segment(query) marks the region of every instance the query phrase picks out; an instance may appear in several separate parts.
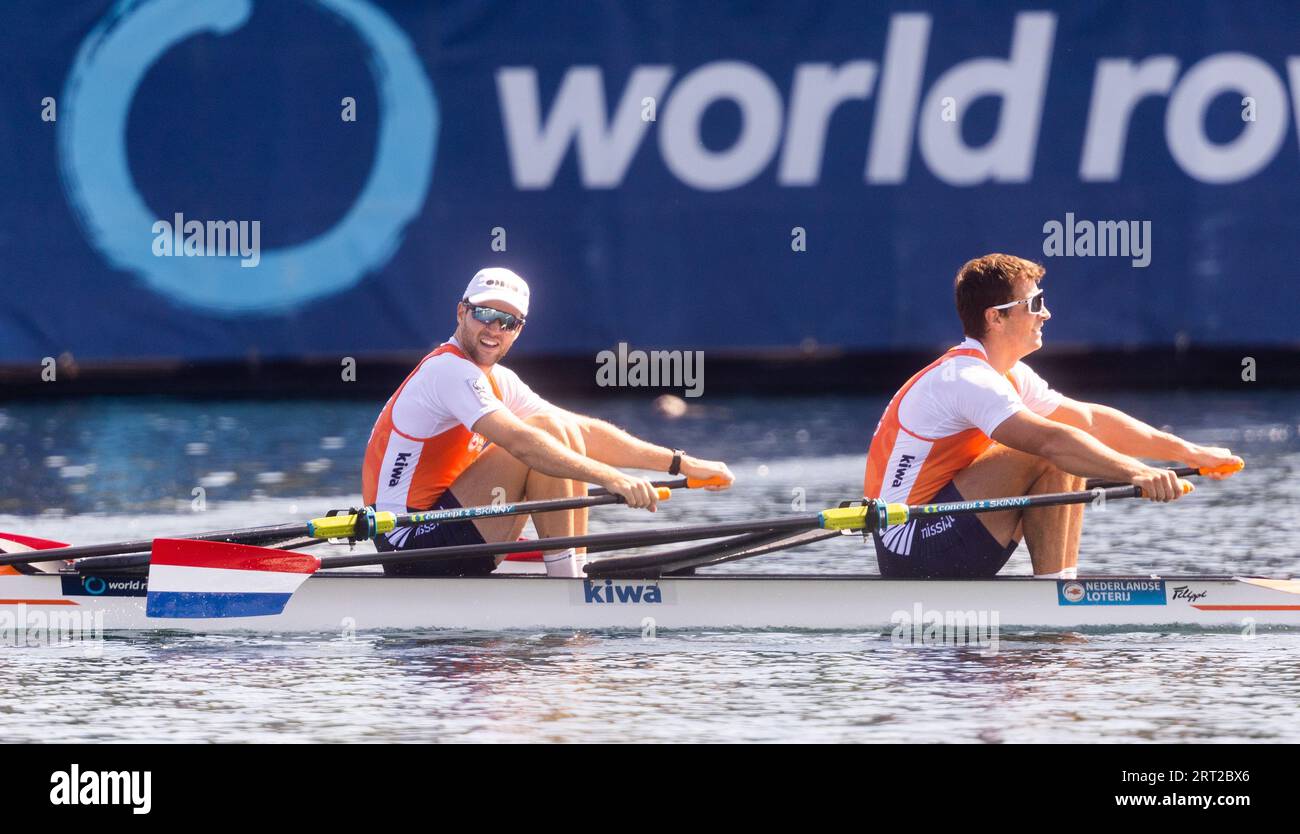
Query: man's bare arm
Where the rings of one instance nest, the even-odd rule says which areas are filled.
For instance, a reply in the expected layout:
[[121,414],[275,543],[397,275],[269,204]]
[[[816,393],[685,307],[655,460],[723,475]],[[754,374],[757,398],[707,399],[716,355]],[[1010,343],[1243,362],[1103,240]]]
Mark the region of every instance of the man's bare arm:
[[525,423],[506,409],[500,409],[476,420],[473,430],[504,449],[527,466],[550,476],[598,484],[623,497],[631,507],[654,509],[657,503],[655,490],[647,480],[628,475],[606,464],[575,453],[546,432]]
[[1079,428],[1112,449],[1130,456],[1177,461],[1197,467],[1213,467],[1241,461],[1226,448],[1204,447],[1153,427],[1113,407],[1094,403],[1085,403],[1066,398],[1048,419]]
[[581,429],[588,456],[612,466],[635,468],[657,471],[668,471],[673,453],[672,449],[647,442],[603,420],[560,409],[561,414],[574,422]]
[[1062,470],[1083,477],[1095,477],[1137,485],[1142,488],[1145,496],[1153,500],[1166,501],[1182,496],[1178,480],[1171,470],[1154,468],[1133,457],[1110,448],[1084,431],[1067,424],[1046,419],[1028,411],[1021,411],[1004,421],[993,432],[993,439],[1011,448],[1045,458]]
[[[582,432],[588,456],[611,466],[645,469],[666,472],[670,467],[674,450],[647,442],[605,421],[561,409],[556,410],[574,422]],[[724,463],[682,455],[681,474],[694,478],[720,477],[728,486],[735,478]]]
[[1048,418],[1081,429],[1110,448],[1130,456],[1182,461],[1192,452],[1192,445],[1174,435],[1155,428],[1114,408],[1099,404],[1078,402],[1067,398]]

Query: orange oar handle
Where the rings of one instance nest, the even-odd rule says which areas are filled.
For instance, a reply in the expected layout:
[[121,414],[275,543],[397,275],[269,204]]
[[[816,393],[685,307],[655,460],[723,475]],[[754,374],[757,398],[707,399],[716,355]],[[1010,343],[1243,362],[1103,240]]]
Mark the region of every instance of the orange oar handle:
[[656,493],[658,500],[663,501],[669,500],[671,497],[671,489],[667,487],[656,487]]
[[1179,482],[1183,496],[1191,493],[1195,490],[1195,486],[1191,482],[1180,479]]
[[727,486],[728,482],[720,476],[713,476],[703,479],[687,478],[687,489],[693,489],[714,486]]
[[1243,460],[1239,462],[1229,463],[1214,467],[1202,467],[1198,469],[1199,474],[1204,475],[1220,474],[1223,475],[1232,475],[1244,469],[1245,464]]

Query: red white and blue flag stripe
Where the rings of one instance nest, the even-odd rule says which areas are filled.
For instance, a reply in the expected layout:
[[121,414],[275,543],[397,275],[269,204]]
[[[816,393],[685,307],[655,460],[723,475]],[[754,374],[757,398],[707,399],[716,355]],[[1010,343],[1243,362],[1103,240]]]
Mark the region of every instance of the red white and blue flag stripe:
[[319,557],[246,545],[178,539],[154,539],[151,558],[146,613],[148,617],[198,619],[266,616],[280,614],[297,588],[320,567]]

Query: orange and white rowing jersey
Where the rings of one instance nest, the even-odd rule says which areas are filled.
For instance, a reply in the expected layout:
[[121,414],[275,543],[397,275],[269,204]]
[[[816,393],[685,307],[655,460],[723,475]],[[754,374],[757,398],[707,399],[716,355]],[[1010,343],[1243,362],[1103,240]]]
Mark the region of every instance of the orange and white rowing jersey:
[[504,407],[522,419],[554,407],[531,390],[514,372],[498,364],[487,374],[466,358],[454,337],[422,360],[388,401],[371,431],[363,466],[363,501],[381,511],[403,512],[431,508],[444,491],[485,451],[488,442],[471,428],[479,419]]
[[[988,364],[985,350],[978,340],[969,337],[909,379],[891,400],[875,430],[869,452],[864,483],[864,496],[911,504],[926,503],[960,471],[968,466],[994,442],[990,434],[1006,419],[1025,408],[1044,417],[1054,412],[1064,398],[1023,362],[1019,362],[1003,377]],[[914,522],[887,531],[884,538],[892,551],[907,553]]]

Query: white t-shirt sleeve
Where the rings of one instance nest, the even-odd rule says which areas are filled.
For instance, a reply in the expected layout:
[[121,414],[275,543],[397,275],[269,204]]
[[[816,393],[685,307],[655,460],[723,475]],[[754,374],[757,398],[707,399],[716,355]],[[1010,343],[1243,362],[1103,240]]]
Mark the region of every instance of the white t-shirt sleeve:
[[419,394],[423,406],[433,413],[447,413],[466,428],[472,430],[474,425],[479,419],[504,407],[504,403],[494,394],[486,374],[472,363],[455,357],[434,372],[432,367],[421,371],[429,373],[428,378],[420,381]]
[[972,363],[961,368],[952,384],[950,401],[962,420],[977,428],[989,437],[1002,422],[1027,407],[1009,380],[999,374],[985,363]]
[[1036,414],[1045,417],[1056,411],[1065,396],[1051,388],[1046,381],[1023,362],[1019,362],[1013,367],[1011,372],[1019,388],[1021,399],[1028,408]]
[[551,403],[537,394],[511,370],[498,365],[494,370],[494,375],[501,391],[504,404],[513,414],[521,419],[525,419],[536,414],[546,412],[555,408]]

